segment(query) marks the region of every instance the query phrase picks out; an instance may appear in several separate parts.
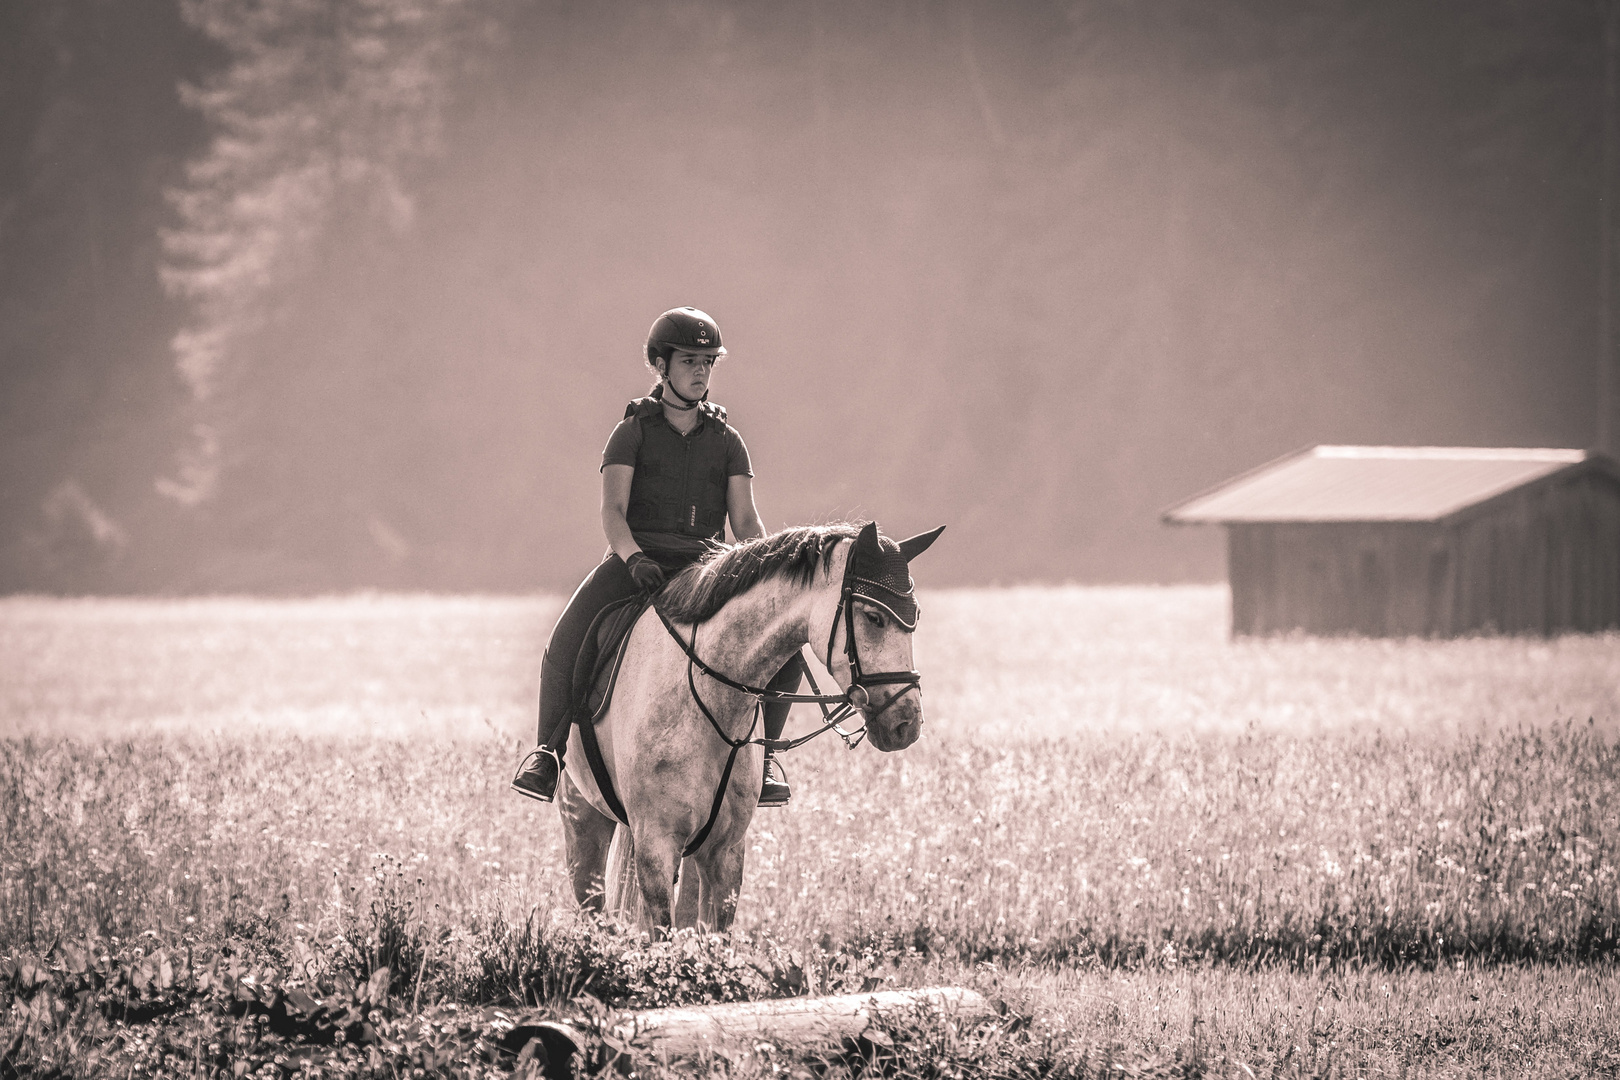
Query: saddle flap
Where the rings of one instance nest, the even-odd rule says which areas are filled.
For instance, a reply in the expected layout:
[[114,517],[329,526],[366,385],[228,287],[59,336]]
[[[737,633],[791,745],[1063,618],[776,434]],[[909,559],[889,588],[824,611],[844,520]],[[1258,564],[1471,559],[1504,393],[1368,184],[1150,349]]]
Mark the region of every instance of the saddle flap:
[[576,696],[576,719],[584,720],[599,714],[604,708],[612,689],[612,675],[620,648],[628,634],[651,601],[650,594],[641,593],[609,605],[598,614],[586,634],[574,667],[573,680]]

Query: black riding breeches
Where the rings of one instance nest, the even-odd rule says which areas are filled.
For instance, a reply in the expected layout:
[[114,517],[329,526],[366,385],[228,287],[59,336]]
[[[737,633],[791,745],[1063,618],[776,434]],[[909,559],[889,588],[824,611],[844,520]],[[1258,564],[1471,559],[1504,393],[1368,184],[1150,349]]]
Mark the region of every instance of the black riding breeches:
[[553,629],[542,660],[538,734],[540,743],[560,751],[567,742],[569,713],[573,700],[573,676],[575,663],[591,626],[600,612],[612,603],[636,595],[639,587],[618,555],[611,554],[583,580],[564,609]]

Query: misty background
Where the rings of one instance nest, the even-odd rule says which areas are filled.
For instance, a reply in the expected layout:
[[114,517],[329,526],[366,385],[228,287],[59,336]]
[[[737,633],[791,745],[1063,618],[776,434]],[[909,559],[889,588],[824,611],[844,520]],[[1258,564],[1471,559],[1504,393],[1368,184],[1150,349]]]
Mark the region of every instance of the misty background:
[[949,523],[923,584],[1216,580],[1224,571],[1218,531],[1165,529],[1161,507],[1310,442],[1590,447],[1598,441],[1606,6],[1596,0],[923,2],[660,0],[603,4],[474,0],[13,0],[0,6],[0,591],[127,592],[570,589],[601,554],[598,463],[609,431],[650,380],[639,356],[647,327],[663,308],[692,303],[716,316],[729,350],[714,387],[751,449],[766,526],[873,517],[893,536]]

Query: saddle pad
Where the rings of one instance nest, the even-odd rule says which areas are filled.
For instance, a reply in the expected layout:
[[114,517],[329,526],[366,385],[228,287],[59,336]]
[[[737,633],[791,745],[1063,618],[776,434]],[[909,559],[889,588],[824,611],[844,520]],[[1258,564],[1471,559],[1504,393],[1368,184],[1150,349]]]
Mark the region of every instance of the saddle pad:
[[629,598],[610,604],[597,615],[586,635],[573,670],[573,685],[576,701],[575,721],[587,721],[604,711],[612,689],[612,673],[620,645],[651,602],[650,594],[640,593]]

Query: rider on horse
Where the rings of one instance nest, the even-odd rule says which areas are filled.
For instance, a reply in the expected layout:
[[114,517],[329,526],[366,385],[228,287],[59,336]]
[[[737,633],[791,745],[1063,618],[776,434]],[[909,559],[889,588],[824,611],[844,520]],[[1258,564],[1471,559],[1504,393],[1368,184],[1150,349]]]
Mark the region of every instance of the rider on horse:
[[[665,311],[653,324],[645,345],[646,362],[659,377],[649,396],[631,402],[603,450],[601,522],[611,550],[578,588],[554,627],[542,661],[539,707],[539,746],[526,757],[511,786],[522,795],[548,802],[554,798],[577,696],[590,689],[573,685],[575,662],[595,617],[611,603],[661,588],[667,578],[693,564],[723,540],[727,519],[738,542],[766,534],[754,503],[751,466],[746,446],[722,407],[707,400],[714,363],[726,353],[717,324],[707,313],[688,306]],[[767,751],[759,806],[782,806],[790,800],[790,790],[773,756]],[[768,700],[764,706],[765,738],[780,739],[791,703]],[[769,689],[792,694],[799,687],[803,661],[796,654],[769,683]]]

